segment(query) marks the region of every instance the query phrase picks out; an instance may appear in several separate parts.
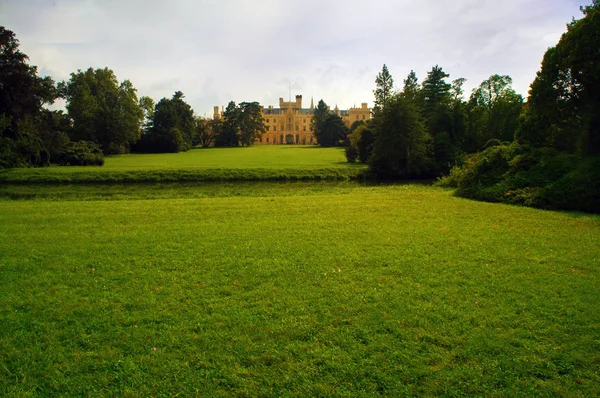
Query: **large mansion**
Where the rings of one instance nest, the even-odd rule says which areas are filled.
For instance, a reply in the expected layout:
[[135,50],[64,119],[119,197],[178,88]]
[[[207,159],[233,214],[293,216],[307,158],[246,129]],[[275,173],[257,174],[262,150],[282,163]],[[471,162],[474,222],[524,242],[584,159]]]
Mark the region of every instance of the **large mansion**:
[[[279,109],[272,106],[264,107],[262,111],[265,124],[267,130],[263,137],[256,142],[256,144],[317,144],[311,128],[311,121],[315,110],[314,103],[312,99],[310,108],[302,108],[302,96],[297,94],[295,102],[284,102],[283,98],[279,98]],[[346,126],[350,127],[355,121],[362,120],[366,121],[370,119],[370,109],[367,107],[367,103],[362,103],[360,108],[354,107],[347,110],[339,110],[337,105],[332,112],[336,114],[342,118]],[[216,105],[214,108],[214,118],[217,119],[222,116],[222,111]]]

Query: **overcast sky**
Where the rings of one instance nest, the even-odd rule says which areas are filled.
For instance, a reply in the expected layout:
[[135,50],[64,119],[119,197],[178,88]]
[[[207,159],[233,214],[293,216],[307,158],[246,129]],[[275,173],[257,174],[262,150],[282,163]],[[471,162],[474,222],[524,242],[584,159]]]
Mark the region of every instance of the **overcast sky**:
[[397,87],[401,88],[406,75],[414,68],[420,83],[434,64],[439,64],[450,76],[449,80],[461,77],[467,78],[467,93],[491,74],[507,74],[513,77],[515,90],[525,97],[546,49],[556,44],[572,17],[580,17],[579,5],[592,3],[584,0],[251,0],[0,0],[0,24],[16,34],[22,50],[43,75],[48,75],[57,81],[68,79],[70,73],[80,69],[110,67],[120,81],[130,79],[138,90],[138,95],[147,95],[157,100],[181,90],[198,115],[211,117],[213,105],[226,105],[228,101],[258,101],[263,105],[277,105],[279,96],[288,99],[290,82],[293,95],[303,94],[305,107],[309,107],[311,95],[344,109],[367,101],[372,106],[374,81],[383,64],[387,64]]

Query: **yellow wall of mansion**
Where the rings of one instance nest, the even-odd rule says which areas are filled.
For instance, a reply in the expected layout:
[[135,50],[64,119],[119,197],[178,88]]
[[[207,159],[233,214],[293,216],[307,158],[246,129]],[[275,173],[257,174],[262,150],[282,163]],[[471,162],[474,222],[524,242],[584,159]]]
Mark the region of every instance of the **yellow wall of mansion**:
[[[306,144],[317,144],[316,139],[311,128],[311,122],[315,108],[312,99],[310,108],[302,108],[302,95],[296,95],[295,101],[289,102],[285,102],[282,97],[279,100],[279,107],[268,106],[262,109],[262,114],[267,131],[255,144]],[[353,107],[347,110],[339,110],[337,105],[332,112],[341,117],[347,127],[350,127],[355,121],[362,120],[366,121],[370,119],[370,110],[366,103],[362,103],[360,107]],[[214,118],[217,119],[222,116],[222,111],[216,105],[214,108]]]

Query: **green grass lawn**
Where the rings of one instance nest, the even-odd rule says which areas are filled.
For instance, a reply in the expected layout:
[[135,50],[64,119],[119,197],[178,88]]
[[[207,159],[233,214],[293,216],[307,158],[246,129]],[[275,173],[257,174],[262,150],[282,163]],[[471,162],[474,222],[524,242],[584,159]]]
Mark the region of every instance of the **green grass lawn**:
[[342,148],[324,148],[316,146],[292,146],[270,145],[258,145],[250,147],[194,149],[186,152],[171,154],[130,154],[107,157],[105,164],[102,168],[108,171],[113,170],[163,169],[232,168],[238,169],[259,168],[305,168],[310,169],[339,167],[346,168],[350,166],[347,162]]
[[315,146],[295,146],[265,145],[251,147],[194,149],[187,152],[168,154],[131,154],[106,157],[104,166],[70,167],[27,168],[4,170],[0,170],[0,183],[67,183],[126,182],[195,181],[254,180],[287,180],[350,179],[357,178],[366,167],[360,164],[348,164],[342,148],[323,148]]
[[403,395],[600,396],[600,217],[469,201],[452,196],[450,191],[424,186],[334,187],[311,190],[300,184],[301,192],[270,190],[262,196],[233,193],[219,197],[179,197],[176,190],[162,199],[131,199],[95,201],[0,200],[0,395],[217,396],[399,396]]

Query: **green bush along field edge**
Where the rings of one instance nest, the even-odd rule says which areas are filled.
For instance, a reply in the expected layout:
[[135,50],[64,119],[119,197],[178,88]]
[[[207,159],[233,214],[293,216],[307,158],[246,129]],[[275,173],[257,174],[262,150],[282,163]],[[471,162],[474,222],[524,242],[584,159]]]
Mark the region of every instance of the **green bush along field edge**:
[[64,172],[64,170],[54,171],[47,169],[15,169],[0,171],[0,183],[21,184],[48,184],[104,183],[158,182],[191,182],[214,181],[277,181],[300,180],[356,180],[364,178],[365,169],[356,168],[280,169],[255,168],[251,169],[228,169],[159,170],[125,171],[82,171]]

